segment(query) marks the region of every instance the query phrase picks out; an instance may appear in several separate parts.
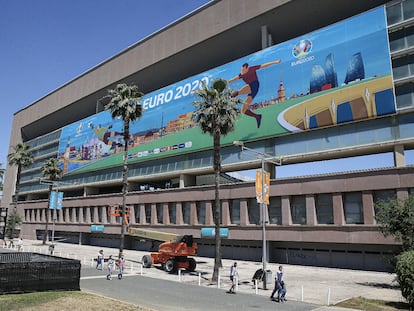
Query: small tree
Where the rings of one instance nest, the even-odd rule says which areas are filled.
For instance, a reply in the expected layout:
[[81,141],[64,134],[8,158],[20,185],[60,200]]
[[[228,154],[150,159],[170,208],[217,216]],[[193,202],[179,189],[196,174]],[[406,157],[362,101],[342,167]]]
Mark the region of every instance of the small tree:
[[[58,160],[55,158],[51,158],[47,160],[46,160],[43,165],[40,169],[43,176],[45,178],[53,182],[58,180],[62,178],[62,174],[63,172],[61,168],[58,164]],[[48,239],[48,231],[49,209],[49,204],[51,195],[53,188],[53,183],[52,183],[50,184],[49,185],[49,199],[46,208],[45,213],[46,217],[45,230],[43,236],[43,240],[42,244],[46,244],[46,242]]]
[[110,102],[105,106],[105,110],[110,110],[112,118],[121,118],[123,122],[124,155],[123,164],[123,172],[122,177],[123,181],[122,194],[122,204],[121,227],[121,232],[119,252],[119,257],[122,254],[124,246],[125,230],[126,200],[128,185],[128,146],[130,135],[130,122],[136,121],[142,117],[143,109],[142,105],[140,103],[143,93],[139,91],[137,85],[128,85],[123,83],[118,85],[114,88],[116,89],[108,90],[108,96],[110,98]]
[[213,166],[215,178],[215,197],[214,212],[215,234],[215,256],[214,269],[212,279],[214,282],[218,280],[218,275],[219,269],[222,265],[221,260],[221,251],[220,222],[221,208],[219,191],[220,185],[221,162],[220,147],[221,136],[225,136],[230,132],[234,131],[236,120],[240,115],[240,110],[237,106],[240,100],[232,96],[232,91],[228,87],[227,81],[222,79],[213,80],[211,88],[203,83],[202,88],[195,92],[200,99],[193,102],[195,109],[193,113],[193,119],[199,126],[202,132],[210,134],[213,138]]
[[17,209],[17,205],[20,186],[20,182],[21,170],[23,167],[27,167],[31,165],[34,161],[33,157],[30,150],[30,146],[24,143],[19,143],[13,147],[14,151],[13,153],[8,154],[7,159],[8,157],[8,164],[12,166],[17,166],[17,171],[15,187],[15,193],[12,200],[13,202],[13,213],[11,233],[11,238],[15,237],[14,236],[14,230],[16,221]]
[[406,200],[396,199],[392,199],[385,201],[378,202],[375,206],[376,212],[376,219],[382,232],[386,236],[393,235],[398,240],[402,242],[403,250],[410,250],[414,249],[414,196],[409,196]]
[[414,308],[414,250],[410,250],[402,253],[397,257],[396,272],[397,276],[397,280],[399,284],[401,289],[402,295],[407,301],[411,308]]

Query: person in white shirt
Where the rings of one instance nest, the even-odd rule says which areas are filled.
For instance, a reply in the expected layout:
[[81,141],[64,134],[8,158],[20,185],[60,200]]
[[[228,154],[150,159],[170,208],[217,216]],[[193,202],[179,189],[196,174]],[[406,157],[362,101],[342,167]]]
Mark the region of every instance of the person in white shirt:
[[231,284],[232,284],[228,292],[226,293],[230,293],[235,294],[235,288],[238,281],[238,275],[237,266],[237,262],[234,262],[230,269],[230,276]]

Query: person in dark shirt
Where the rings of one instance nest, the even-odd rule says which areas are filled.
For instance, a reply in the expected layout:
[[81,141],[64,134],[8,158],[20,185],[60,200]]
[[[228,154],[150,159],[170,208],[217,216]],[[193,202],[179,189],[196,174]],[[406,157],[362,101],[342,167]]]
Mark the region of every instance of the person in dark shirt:
[[242,79],[246,84],[240,89],[232,94],[233,98],[241,94],[248,94],[243,104],[241,111],[245,114],[256,119],[257,127],[260,128],[262,118],[261,114],[257,114],[250,110],[249,106],[252,102],[254,98],[258,93],[260,84],[258,78],[256,71],[270,66],[276,64],[280,64],[281,60],[277,60],[260,65],[249,66],[248,63],[244,63],[241,68],[241,72],[237,76],[227,81],[230,83],[239,79]]

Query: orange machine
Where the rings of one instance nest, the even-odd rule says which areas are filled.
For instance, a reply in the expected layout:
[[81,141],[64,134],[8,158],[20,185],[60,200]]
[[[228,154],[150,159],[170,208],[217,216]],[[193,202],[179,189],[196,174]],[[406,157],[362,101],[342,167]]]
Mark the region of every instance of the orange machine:
[[197,256],[197,245],[193,240],[193,235],[184,235],[184,236],[168,233],[150,230],[134,228],[129,228],[129,235],[161,241],[165,241],[161,245],[160,243],[158,252],[154,252],[149,255],[144,255],[142,259],[142,266],[149,269],[154,264],[161,264],[165,271],[172,273],[177,271],[177,269],[185,269],[189,271],[194,271],[196,267],[196,262],[194,258],[190,258],[187,256]]

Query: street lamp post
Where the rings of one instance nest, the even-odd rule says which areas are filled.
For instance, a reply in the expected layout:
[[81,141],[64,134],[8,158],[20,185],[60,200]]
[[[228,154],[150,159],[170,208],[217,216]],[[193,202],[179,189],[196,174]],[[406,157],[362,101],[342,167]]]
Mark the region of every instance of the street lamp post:
[[266,225],[266,214],[267,216],[266,209],[265,198],[266,194],[265,187],[265,175],[266,177],[265,168],[265,162],[269,162],[277,165],[281,165],[281,162],[276,162],[272,160],[275,157],[264,153],[260,152],[250,148],[246,147],[242,141],[234,141],[233,144],[240,147],[242,151],[247,150],[260,156],[261,162],[261,196],[260,205],[262,224],[262,267],[264,275],[263,282],[263,289],[267,289],[266,270],[267,258]]

